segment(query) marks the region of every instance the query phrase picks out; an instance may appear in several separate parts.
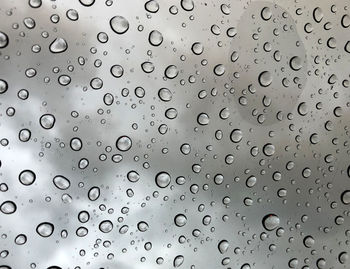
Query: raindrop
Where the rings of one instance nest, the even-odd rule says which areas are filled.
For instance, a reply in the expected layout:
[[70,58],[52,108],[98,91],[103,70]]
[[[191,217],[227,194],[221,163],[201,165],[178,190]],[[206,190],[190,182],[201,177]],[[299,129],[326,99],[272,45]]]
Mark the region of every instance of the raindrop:
[[264,7],[261,11],[261,16],[263,20],[268,21],[270,18],[271,20],[272,14],[271,9],[268,7]]
[[17,207],[15,203],[12,201],[7,201],[3,202],[0,206],[0,211],[4,214],[12,214],[16,211]]
[[99,224],[99,228],[101,232],[106,233],[108,233],[112,231],[113,229],[113,225],[111,221],[109,220],[105,220],[103,221]]
[[42,128],[46,129],[50,129],[53,128],[56,120],[54,116],[51,114],[45,114],[41,116],[39,122]]
[[27,241],[27,236],[24,234],[20,234],[16,236],[15,241],[14,239],[15,244],[20,245],[24,245]]
[[302,67],[302,61],[300,57],[299,56],[295,56],[290,59],[290,64],[289,62],[291,69],[293,69],[295,71],[297,71],[301,69]]
[[162,35],[159,31],[155,30],[154,30],[150,32],[149,37],[149,43],[154,46],[158,46],[162,44],[163,40],[163,36]]
[[316,7],[313,11],[313,17],[316,22],[319,23],[322,21],[324,15],[322,9],[320,7]]
[[61,53],[67,50],[68,46],[66,40],[62,38],[58,37],[60,38],[57,38],[51,43],[49,48],[52,53]]
[[29,0],[28,2],[30,6],[30,7],[35,8],[39,8],[42,4],[42,0]]
[[153,0],[149,0],[151,1],[147,1],[145,4],[145,8],[148,12],[152,13],[156,13],[159,9],[159,5],[157,1]]
[[161,172],[157,174],[155,178],[156,185],[160,188],[165,188],[170,184],[171,180],[171,178],[169,174],[165,172]]
[[83,5],[87,7],[92,6],[95,2],[95,0],[79,0],[79,2]]
[[111,28],[115,33],[119,34],[123,34],[128,31],[129,27],[129,22],[124,17],[120,16],[115,16],[110,20],[110,24]]
[[0,94],[1,94],[5,93],[8,89],[8,85],[6,81],[2,79],[0,79]]
[[303,241],[303,242],[305,246],[305,247],[309,248],[313,247],[313,246],[315,242],[314,238],[311,236],[306,236]]
[[137,225],[137,227],[140,232],[144,232],[148,230],[149,227],[147,223],[143,221],[140,221]]
[[122,66],[120,65],[113,65],[110,70],[110,71],[112,75],[113,76],[117,78],[119,78],[123,76],[124,72],[124,70]]
[[58,175],[53,178],[53,183],[57,188],[61,190],[65,190],[69,188],[70,186],[70,181],[65,177],[61,175]]
[[268,71],[262,71],[264,72],[260,73],[259,78],[258,77],[259,82],[262,87],[267,87],[271,84],[273,79],[272,74]]
[[194,8],[194,4],[193,0],[181,0],[181,7],[186,11],[192,11]]
[[174,221],[175,225],[179,227],[184,227],[182,226],[186,225],[187,221],[187,217],[186,216],[182,214],[179,214],[175,216]]
[[139,174],[135,171],[130,171],[127,173],[127,177],[129,181],[134,183],[138,181],[140,178]]
[[169,79],[173,79],[178,75],[178,71],[176,66],[172,65],[171,65],[166,68],[164,73],[167,78]]
[[194,42],[191,48],[192,52],[196,55],[199,55],[203,53],[204,49],[203,45],[201,45],[203,44],[199,42],[195,42],[195,44]]
[[28,186],[34,183],[36,179],[36,174],[31,170],[23,170],[19,175],[19,180],[23,185]]
[[100,188],[95,186],[95,187],[90,188],[90,190],[88,192],[88,197],[91,201],[95,201],[99,198],[100,194]]
[[262,221],[263,226],[266,230],[271,231],[275,229],[279,226],[280,222],[280,220],[277,215],[271,214],[269,214],[265,216]]
[[0,32],[0,49],[2,49],[8,46],[9,40],[9,39],[6,33],[5,33],[1,31]]
[[81,150],[81,149],[83,146],[83,144],[80,138],[76,137],[72,138],[70,142],[70,146],[73,151],[77,151]]
[[239,143],[242,139],[243,138],[243,134],[241,130],[239,129],[235,129],[231,132],[230,137],[231,141],[235,143]]
[[208,125],[210,120],[209,116],[205,113],[200,113],[197,118],[197,120],[198,124],[203,125]]
[[52,223],[46,222],[42,222],[36,227],[36,231],[39,235],[43,237],[47,237],[51,236],[54,231],[54,225]]
[[222,254],[226,253],[229,247],[229,244],[227,240],[221,240],[218,245],[218,248],[221,254]]
[[117,139],[116,144],[117,149],[124,152],[124,151],[128,151],[132,146],[132,140],[127,136],[121,136]]
[[180,255],[179,255],[175,257],[173,262],[173,266],[176,268],[181,266],[183,264],[184,260],[184,256]]
[[345,190],[341,195],[341,199],[342,203],[346,205],[350,204],[350,190]]
[[158,92],[158,96],[162,101],[167,102],[171,101],[172,97],[172,95],[171,91],[167,88],[161,88]]

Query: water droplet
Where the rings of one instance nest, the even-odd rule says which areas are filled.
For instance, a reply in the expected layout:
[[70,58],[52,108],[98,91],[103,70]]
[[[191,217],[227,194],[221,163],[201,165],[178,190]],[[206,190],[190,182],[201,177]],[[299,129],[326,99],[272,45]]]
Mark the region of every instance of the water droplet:
[[339,261],[341,264],[345,264],[349,259],[349,256],[347,252],[341,252],[338,257]]
[[1,31],[0,32],[0,49],[2,49],[8,46],[9,40],[9,39],[6,33],[5,33]]
[[92,6],[95,2],[95,0],[79,0],[79,2],[83,5],[87,7]]
[[8,85],[6,81],[2,79],[0,79],[0,94],[1,94],[5,93],[8,89]]
[[54,231],[54,225],[52,223],[46,222],[42,222],[36,227],[36,231],[40,236],[45,237],[50,237]]
[[101,232],[106,233],[108,233],[112,231],[113,229],[113,225],[111,221],[109,220],[105,220],[103,221],[99,224],[99,228]]
[[65,190],[69,188],[70,186],[70,181],[65,177],[61,175],[58,175],[53,178],[53,183],[57,188],[61,190]]
[[193,0],[181,0],[181,7],[186,11],[192,11],[194,8],[194,4]]
[[165,73],[164,73],[167,78],[169,79],[173,79],[178,75],[178,71],[176,66],[172,65],[168,66],[165,70]]
[[120,65],[113,65],[110,70],[111,73],[114,77],[119,78],[123,76],[124,72],[124,70],[122,66]]
[[56,119],[55,118],[52,114],[45,114],[41,116],[39,122],[42,128],[46,129],[50,129],[54,127]]
[[124,152],[124,151],[128,151],[132,146],[132,140],[127,136],[121,136],[117,139],[116,144],[117,149]]
[[264,72],[260,73],[259,78],[258,77],[259,82],[262,87],[267,87],[271,84],[273,79],[272,74],[268,71],[262,71]]
[[306,236],[303,241],[303,242],[305,246],[305,247],[309,248],[313,247],[313,246],[315,242],[314,238],[311,236]]
[[179,255],[175,257],[173,262],[173,266],[176,268],[181,266],[183,264],[184,260],[184,256],[180,255]]
[[271,20],[272,14],[271,9],[268,7],[264,7],[261,11],[261,16],[263,20],[268,21],[270,18]]
[[179,227],[184,227],[182,226],[186,225],[187,221],[187,217],[185,215],[181,214],[177,214],[174,219],[174,221],[175,225]]
[[163,40],[163,36],[159,31],[155,30],[154,30],[150,32],[149,37],[149,43],[154,46],[158,46],[162,44]]
[[65,39],[58,37],[51,43],[49,48],[52,53],[61,53],[67,50],[68,46],[68,45]]
[[95,187],[90,188],[90,190],[88,192],[88,198],[92,201],[96,201],[100,196],[100,188],[95,186]]
[[0,207],[0,211],[5,214],[13,214],[17,209],[17,208],[16,204],[12,201],[6,201],[2,203]]
[[197,120],[198,124],[203,125],[208,125],[210,120],[209,116],[205,113],[200,113],[197,118]]
[[266,230],[271,231],[275,229],[279,226],[280,222],[280,220],[277,215],[271,214],[269,214],[264,217],[262,222],[263,226]]
[[15,244],[20,245],[24,245],[27,241],[27,236],[24,234],[20,234],[16,236],[15,241],[14,239]]
[[192,52],[196,55],[199,55],[203,53],[204,49],[203,45],[201,45],[203,44],[199,42],[195,42],[195,44],[194,42],[191,48]]
[[129,27],[129,23],[127,19],[126,19],[122,16],[114,16],[110,21],[110,25],[112,30],[116,33],[119,34],[123,34],[128,31]]
[[230,137],[231,141],[235,143],[239,143],[242,139],[243,138],[243,134],[241,130],[239,129],[235,129],[231,132]]
[[134,183],[138,181],[140,178],[139,174],[135,171],[129,171],[127,175],[127,177],[129,181]]
[[226,253],[229,247],[229,244],[227,240],[221,240],[218,245],[218,248],[221,254],[222,254]]
[[172,97],[172,95],[171,91],[167,88],[162,88],[158,91],[158,95],[161,100],[165,102],[167,102],[171,101]]
[[144,232],[148,230],[149,226],[146,222],[142,221],[140,221],[137,225],[137,227],[140,232]]
[[313,11],[313,17],[316,22],[319,23],[322,21],[324,15],[322,9],[320,7],[316,7]]
[[28,2],[30,7],[35,8],[39,8],[42,4],[42,0],[29,0]]
[[302,61],[300,57],[299,56],[295,56],[291,58],[290,61],[290,65],[291,69],[294,69],[292,70],[297,71],[301,69],[302,67]]
[[23,185],[28,186],[34,183],[36,179],[36,174],[31,170],[23,170],[19,175],[19,180]]
[[148,12],[155,13],[159,10],[159,5],[157,1],[153,0],[150,0],[145,3],[145,8]]
[[345,190],[341,195],[341,199],[342,203],[346,205],[350,204],[350,190]]
[[165,172],[161,172],[157,174],[155,178],[156,185],[160,188],[165,188],[170,184],[171,180],[171,178],[169,174]]

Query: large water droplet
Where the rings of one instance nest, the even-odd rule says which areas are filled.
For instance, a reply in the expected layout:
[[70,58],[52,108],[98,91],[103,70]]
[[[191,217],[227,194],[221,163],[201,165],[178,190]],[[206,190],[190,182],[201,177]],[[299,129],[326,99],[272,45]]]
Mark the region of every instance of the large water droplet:
[[46,222],[42,222],[37,226],[36,231],[39,235],[43,237],[47,237],[51,236],[54,231],[54,225],[52,223]]
[[68,46],[68,45],[65,39],[58,37],[51,43],[49,48],[52,53],[61,53],[67,50]]
[[277,215],[271,214],[269,214],[264,217],[262,222],[263,226],[266,230],[271,231],[275,229],[279,226],[280,222],[280,220]]
[[155,178],[156,185],[161,188],[165,188],[170,184],[171,180],[171,178],[169,174],[165,172],[161,172],[157,174]]
[[115,33],[119,34],[123,34],[128,31],[129,27],[129,23],[127,19],[122,16],[115,16],[110,20],[110,24],[111,28]]

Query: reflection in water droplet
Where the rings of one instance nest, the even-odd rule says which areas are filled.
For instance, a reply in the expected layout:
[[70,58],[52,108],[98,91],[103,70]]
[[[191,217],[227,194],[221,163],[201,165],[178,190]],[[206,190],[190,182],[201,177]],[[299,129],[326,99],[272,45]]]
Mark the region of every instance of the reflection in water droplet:
[[176,268],[181,266],[183,264],[184,260],[184,256],[180,255],[179,255],[175,257],[173,262],[173,266]]
[[229,247],[229,244],[227,240],[221,240],[218,245],[218,248],[221,254],[222,254],[226,253]]
[[165,188],[170,184],[171,180],[171,178],[169,174],[165,172],[161,172],[157,174],[155,178],[156,185],[161,188]]
[[31,170],[23,170],[19,175],[19,180],[23,185],[28,186],[34,183],[36,179],[36,174]]
[[36,231],[40,236],[45,237],[50,237],[54,231],[54,225],[52,223],[46,222],[42,222],[36,227]]
[[182,226],[186,225],[187,221],[187,217],[186,216],[182,214],[179,214],[175,216],[174,221],[175,225],[179,227],[184,227]]
[[17,207],[15,203],[12,201],[7,201],[3,202],[0,206],[0,211],[4,214],[12,214],[16,211]]
[[341,195],[341,199],[342,203],[346,205],[350,204],[350,190],[348,190],[344,191]]
[[267,87],[271,84],[273,79],[272,75],[269,71],[265,71],[261,73],[260,72],[259,79],[258,77],[259,82],[262,87]]
[[275,229],[279,226],[280,222],[280,220],[277,215],[271,214],[269,214],[264,217],[262,222],[263,224],[263,226],[266,230],[271,231]]
[[8,43],[9,43],[9,39],[6,33],[5,33],[1,31],[0,32],[0,49],[2,49],[6,47],[7,47]]
[[51,43],[49,48],[52,53],[61,53],[67,50],[68,46],[68,45],[65,39],[58,37],[60,38],[57,38]]
[[111,18],[110,23],[111,28],[115,33],[119,34],[123,34],[128,31],[129,27],[129,23],[127,19],[126,19],[122,16],[115,16]]
[[100,231],[104,233],[108,233],[112,231],[113,227],[113,225],[111,221],[109,220],[106,220],[102,221],[99,225],[99,227]]
[[61,190],[65,190],[69,188],[70,186],[70,181],[65,177],[61,175],[58,175],[53,178],[53,182],[56,187]]
[[116,147],[119,149],[117,150],[124,151],[128,151],[132,146],[132,140],[127,136],[122,136],[118,138],[116,142]]
[[39,121],[42,128],[46,129],[50,129],[53,128],[56,120],[54,116],[51,114],[45,114],[41,116]]

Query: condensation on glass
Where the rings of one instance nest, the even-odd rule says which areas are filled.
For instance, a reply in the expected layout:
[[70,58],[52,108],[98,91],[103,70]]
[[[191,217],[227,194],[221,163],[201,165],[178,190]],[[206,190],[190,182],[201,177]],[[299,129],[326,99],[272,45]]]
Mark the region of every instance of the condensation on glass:
[[350,268],[350,151],[349,147],[350,109],[350,5],[349,1],[283,0],[278,1],[122,0],[9,0],[0,2],[0,269],[83,269],[88,268],[149,269],[176,268],[277,269],[281,268],[324,269]]

